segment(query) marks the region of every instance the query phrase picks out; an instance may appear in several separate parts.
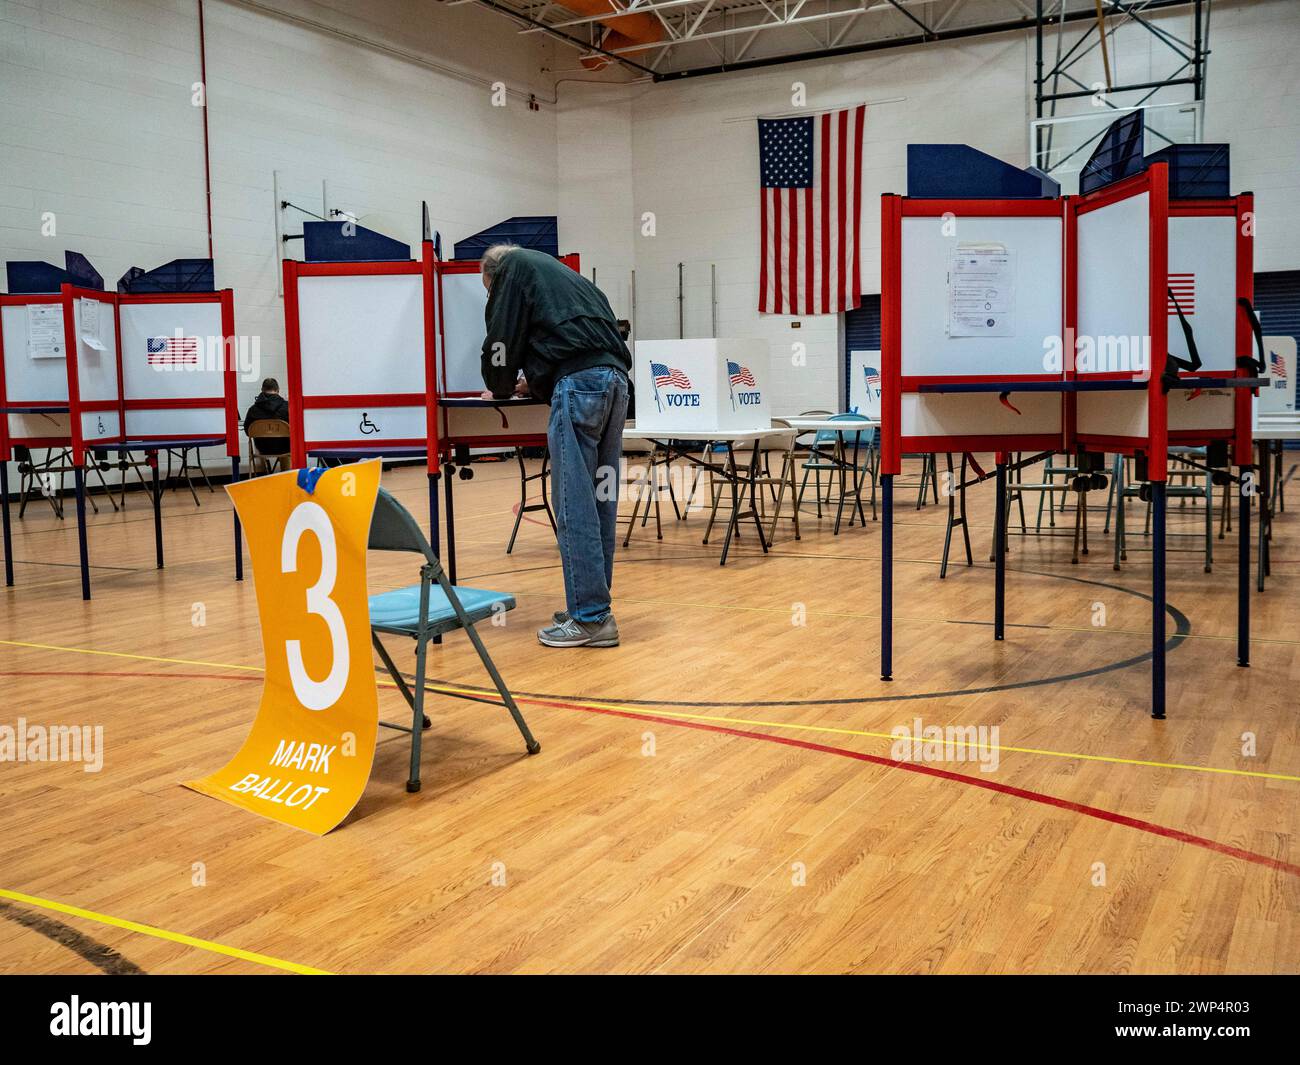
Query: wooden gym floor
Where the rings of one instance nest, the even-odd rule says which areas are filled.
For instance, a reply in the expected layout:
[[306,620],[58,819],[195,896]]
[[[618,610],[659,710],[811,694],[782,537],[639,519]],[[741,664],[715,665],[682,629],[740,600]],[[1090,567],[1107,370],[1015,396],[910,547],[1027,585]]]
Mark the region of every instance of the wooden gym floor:
[[[103,725],[106,758],[99,774],[73,764],[0,763],[0,972],[337,972],[1296,972],[1300,966],[1300,726],[1298,722],[1300,555],[1295,514],[1278,515],[1268,591],[1253,595],[1253,666],[1235,666],[1235,532],[1216,544],[1215,572],[1201,572],[1201,510],[1172,503],[1170,566],[1169,720],[1147,717],[1149,555],[1140,550],[1141,503],[1130,502],[1133,551],[1118,574],[1094,513],[1091,556],[1070,566],[1068,537],[1011,537],[1007,641],[992,642],[991,484],[971,491],[975,565],[937,578],[946,509],[914,509],[915,489],[901,490],[896,525],[896,680],[878,680],[879,524],[833,536],[808,505],[800,542],[784,526],[768,559],[747,534],[725,569],[700,541],[703,517],[637,530],[616,571],[620,649],[561,651],[539,648],[533,632],[563,602],[560,568],[549,528],[527,521],[512,557],[503,553],[518,489],[514,463],[476,466],[475,480],[456,485],[461,583],[512,591],[520,602],[505,628],[483,630],[543,749],[531,759],[502,708],[439,694],[430,701],[421,794],[405,793],[406,736],[382,730],[370,786],[344,826],[319,840],[182,788],[179,782],[220,767],[241,742],[258,702],[261,656],[253,586],[231,580],[225,495],[166,495],[168,569],[155,571],[148,501],[137,492],[123,515],[100,512],[90,533],[96,600],[79,600],[74,526],[37,505],[16,528],[17,587],[5,591],[0,628],[3,723]],[[922,724],[998,725],[999,764],[890,761],[892,727]],[[486,682],[465,638],[456,635],[430,659],[436,683],[464,690]],[[417,517],[426,513],[423,473],[407,467],[383,478]],[[373,589],[411,582],[414,561],[372,555]],[[400,720],[400,696],[384,686],[380,705]]]

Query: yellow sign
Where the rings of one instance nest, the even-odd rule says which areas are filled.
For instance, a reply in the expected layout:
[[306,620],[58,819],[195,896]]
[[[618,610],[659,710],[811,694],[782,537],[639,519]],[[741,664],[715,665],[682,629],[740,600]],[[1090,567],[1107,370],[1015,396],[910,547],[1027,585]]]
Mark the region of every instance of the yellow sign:
[[378,460],[332,468],[319,476],[311,493],[299,486],[297,471],[248,480],[227,488],[247,534],[258,603],[266,671],[260,706],[250,734],[229,764],[204,779],[186,782],[187,787],[320,836],[337,826],[353,808],[368,782],[376,740],[378,708],[366,586],[366,550],[381,468]]

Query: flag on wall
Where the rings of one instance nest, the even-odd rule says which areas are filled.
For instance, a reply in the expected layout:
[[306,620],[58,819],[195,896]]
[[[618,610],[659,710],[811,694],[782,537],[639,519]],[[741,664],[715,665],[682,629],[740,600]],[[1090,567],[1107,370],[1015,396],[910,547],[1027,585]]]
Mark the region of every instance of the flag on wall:
[[836,313],[860,306],[859,263],[862,143],[866,105],[804,117],[759,120],[761,207],[761,250],[758,310],[763,313],[798,314]]

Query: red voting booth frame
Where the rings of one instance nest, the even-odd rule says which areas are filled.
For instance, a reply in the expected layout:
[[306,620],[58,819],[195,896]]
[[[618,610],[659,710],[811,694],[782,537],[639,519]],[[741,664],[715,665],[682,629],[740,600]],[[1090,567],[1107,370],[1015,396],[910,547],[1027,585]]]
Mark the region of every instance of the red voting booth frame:
[[[1252,325],[1239,301],[1253,299],[1253,196],[1249,193],[1222,199],[1169,200],[1167,164],[1156,163],[1142,173],[1086,195],[1045,201],[997,200],[914,200],[895,195],[882,196],[882,407],[881,486],[882,492],[881,677],[892,681],[892,543],[893,483],[905,452],[992,451],[997,454],[997,513],[995,517],[995,639],[1004,639],[1006,480],[1008,455],[1014,451],[1070,452],[1079,449],[1145,456],[1152,501],[1152,717],[1165,717],[1165,518],[1169,445],[1201,446],[1227,440],[1241,482],[1238,575],[1238,665],[1249,666],[1250,495],[1244,488],[1253,460],[1250,387],[1234,388],[1232,428],[1168,430],[1168,393],[1161,369],[1168,346],[1169,217],[1223,216],[1236,218],[1236,304],[1234,370],[1214,373],[1215,378],[1252,378],[1242,361],[1251,351]],[[1151,364],[1143,382],[1147,399],[1147,431],[1139,436],[1092,433],[1078,425],[1078,392],[1139,387],[1132,372],[1081,373],[1071,357],[1060,373],[1009,375],[903,376],[902,371],[902,220],[907,217],[1061,217],[1063,221],[1063,339],[1077,336],[1079,297],[1078,218],[1093,211],[1143,193],[1148,195],[1148,287]],[[910,436],[902,432],[902,396],[928,389],[936,391],[1014,391],[1017,383],[1033,391],[1061,390],[1063,429],[1061,434]],[[1189,386],[1200,374],[1180,369],[1178,376]]]
[[[0,469],[6,586],[14,586],[11,520],[8,505],[7,463],[12,459],[14,447],[43,448],[67,448],[71,454],[75,485],[82,595],[85,600],[91,599],[85,508],[87,450],[146,451],[154,476],[153,500],[157,568],[163,568],[160,492],[158,484],[157,450],[193,442],[219,442],[216,434],[202,433],[126,435],[127,411],[222,409],[224,428],[220,437],[232,462],[232,477],[239,479],[238,449],[237,370],[233,354],[234,326],[233,291],[125,294],[87,288],[65,283],[57,294],[0,295],[0,307],[60,305],[63,317],[67,398],[29,399],[11,403],[7,392],[3,329],[0,334]],[[125,305],[170,304],[220,304],[223,395],[202,397],[140,398],[125,394],[120,308]],[[117,395],[109,398],[83,399],[79,371],[76,300],[87,299],[112,307]],[[9,414],[19,412],[68,416],[68,432],[31,435],[12,433]],[[117,415],[117,431],[86,440],[82,415],[98,412]],[[242,580],[242,556],[237,516],[234,527],[236,578]]]
[[[437,258],[431,241],[422,242],[420,260],[396,261],[319,262],[283,261],[287,375],[292,436],[291,457],[295,468],[306,468],[311,457],[384,458],[424,457],[429,483],[430,543],[439,552],[441,522],[437,482],[444,480],[447,516],[448,573],[455,581],[455,547],[452,463],[454,448],[545,445],[545,433],[512,431],[508,423],[507,404],[498,405],[503,427],[499,432],[465,434],[454,431],[450,421],[456,406],[478,403],[478,392],[448,390],[445,360],[446,320],[443,277],[480,273],[478,261],[442,261]],[[298,283],[304,277],[396,276],[420,276],[423,313],[422,350],[411,354],[424,364],[424,393],[304,393],[303,361],[312,355],[303,352]],[[307,410],[355,408],[362,404],[379,409],[425,407],[425,436],[389,439],[379,446],[365,437],[318,439],[307,437],[304,414]],[[559,259],[576,272],[580,271],[580,255],[571,252]],[[484,400],[478,405],[493,407]]]
[[[448,422],[448,412],[440,408],[439,399],[473,398],[478,392],[452,391],[447,388],[446,368],[439,354],[445,343],[445,320],[442,278],[447,275],[479,274],[480,267],[477,261],[439,261],[434,255],[432,242],[425,241],[420,261],[338,262],[307,263],[294,260],[283,260],[287,369],[292,435],[292,459],[295,467],[306,467],[310,451],[325,450],[370,449],[373,443],[362,436],[337,439],[307,439],[303,411],[312,409],[349,408],[364,404],[377,408],[426,406],[426,435],[389,440],[378,450],[426,448],[428,474],[436,477],[452,446],[491,446],[506,443],[524,446],[545,444],[545,434],[506,432],[477,435],[455,435]],[[357,393],[303,394],[303,358],[298,299],[298,280],[303,277],[390,276],[394,275],[421,275],[423,282],[424,331],[422,352],[416,353],[425,366],[425,393]],[[561,261],[577,272],[580,268],[579,255],[572,253],[561,257]]]

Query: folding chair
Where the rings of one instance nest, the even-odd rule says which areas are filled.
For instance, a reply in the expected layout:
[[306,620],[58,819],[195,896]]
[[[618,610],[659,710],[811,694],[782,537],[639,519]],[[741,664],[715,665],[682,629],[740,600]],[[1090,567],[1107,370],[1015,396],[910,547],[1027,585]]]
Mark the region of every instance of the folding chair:
[[[424,556],[418,584],[368,596],[373,644],[384,665],[413,712],[411,727],[380,721],[382,726],[411,734],[410,770],[406,788],[408,792],[419,792],[422,730],[431,724],[424,713],[427,644],[444,633],[463,627],[523,737],[529,754],[536,754],[540,749],[473,625],[516,606],[514,598],[508,594],[472,588],[454,588],[448,581],[439,560],[411,515],[385,489],[379,488],[367,546],[372,550],[413,552]],[[407,636],[416,640],[416,666],[413,692],[381,641],[379,633]]]
[[289,469],[289,453],[266,453],[261,451],[258,441],[264,439],[290,439],[291,431],[289,424],[283,420],[267,419],[259,419],[250,423],[247,432],[249,443],[249,463],[251,476],[256,476]]
[[[174,489],[179,487],[179,482],[183,478],[190,491],[196,506],[200,505],[191,472],[195,470],[207,486],[210,493],[215,491],[203,467],[200,454],[200,448],[186,446],[166,449],[167,463],[167,470],[165,479]],[[174,457],[178,461],[179,467],[175,483],[172,483],[172,462]],[[193,452],[193,460],[189,457]]]

